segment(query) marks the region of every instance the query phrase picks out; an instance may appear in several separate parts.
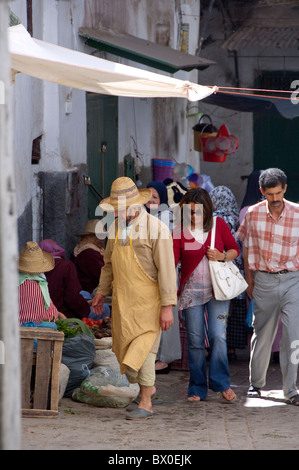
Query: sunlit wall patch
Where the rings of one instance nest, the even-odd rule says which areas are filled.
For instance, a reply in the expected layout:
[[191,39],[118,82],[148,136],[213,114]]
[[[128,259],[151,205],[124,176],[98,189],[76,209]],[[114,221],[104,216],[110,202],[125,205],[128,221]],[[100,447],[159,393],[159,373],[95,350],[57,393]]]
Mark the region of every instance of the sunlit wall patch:
[[0,80],[0,105],[4,105],[5,103],[5,87],[4,82]]
[[5,349],[4,342],[2,341],[0,341],[0,365],[6,364],[5,363]]

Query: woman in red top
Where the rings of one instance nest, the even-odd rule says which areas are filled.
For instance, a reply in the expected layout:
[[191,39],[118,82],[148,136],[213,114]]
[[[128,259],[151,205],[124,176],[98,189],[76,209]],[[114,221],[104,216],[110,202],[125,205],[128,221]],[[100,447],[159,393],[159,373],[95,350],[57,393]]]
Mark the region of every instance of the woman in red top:
[[[216,225],[215,250],[210,249],[211,231],[213,224],[213,204],[208,192],[201,188],[193,188],[186,193],[180,203],[182,220],[180,226],[176,227],[173,234],[175,259],[176,265],[180,262],[180,281],[178,293],[179,307],[183,312],[187,332],[188,346],[188,360],[190,375],[188,391],[188,401],[195,401],[206,400],[208,387],[217,392],[221,392],[223,397],[227,401],[233,401],[236,397],[230,386],[230,379],[228,365],[226,338],[226,331],[229,301],[219,301],[214,298],[208,260],[219,261],[229,261],[237,257],[239,253],[239,248],[226,223],[221,218],[217,218]],[[205,351],[204,318],[205,308],[208,316],[208,335],[211,351],[209,370],[209,381],[207,380]]]

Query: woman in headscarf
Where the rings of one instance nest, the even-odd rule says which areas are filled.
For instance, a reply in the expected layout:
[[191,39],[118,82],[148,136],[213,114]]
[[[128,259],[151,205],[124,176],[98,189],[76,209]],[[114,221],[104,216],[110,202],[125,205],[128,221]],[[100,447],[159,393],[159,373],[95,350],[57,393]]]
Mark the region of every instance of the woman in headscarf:
[[173,227],[173,214],[169,207],[168,203],[168,199],[167,188],[165,184],[161,182],[153,181],[147,185],[147,188],[150,188],[152,193],[151,199],[145,205],[147,212],[149,212],[153,215],[157,217],[163,222],[167,225],[172,233]]
[[246,192],[240,208],[239,221],[241,223],[249,207],[259,202],[264,198],[260,190],[259,179],[262,170],[254,170],[249,176],[248,178]]
[[[248,341],[247,337],[248,333],[245,322],[247,310],[246,297],[246,291],[230,301],[230,314],[228,319],[227,332],[227,338],[228,356],[229,360],[236,359],[236,349],[245,349]],[[225,186],[217,186],[210,192],[210,196],[214,204],[215,210],[214,214],[222,218],[228,225],[235,239],[239,225],[239,209],[235,197],[230,189]],[[239,256],[233,260],[233,261],[244,276],[244,264],[241,252],[241,242],[236,238],[240,251]]]
[[[162,331],[159,348],[156,358],[156,365],[155,363],[156,374],[165,374],[169,372],[171,363],[181,358],[181,348],[178,312],[177,307],[173,307],[174,322],[171,328],[167,331]],[[151,199],[145,205],[147,212],[148,212],[157,217],[168,226],[171,232],[173,228],[173,214],[169,207],[168,202],[167,188],[165,184],[161,182],[153,181],[146,186],[151,189],[152,193]]]

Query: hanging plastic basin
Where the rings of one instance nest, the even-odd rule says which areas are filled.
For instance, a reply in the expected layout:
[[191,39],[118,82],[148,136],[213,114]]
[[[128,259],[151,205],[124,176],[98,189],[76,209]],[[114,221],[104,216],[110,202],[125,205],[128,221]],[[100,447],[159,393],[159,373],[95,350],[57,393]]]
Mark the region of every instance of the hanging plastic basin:
[[153,177],[154,181],[162,182],[167,178],[171,178],[173,173],[173,169],[176,163],[172,160],[164,159],[153,159]]
[[202,145],[203,161],[210,162],[225,162],[226,160],[226,154],[218,150],[211,151],[207,151],[206,148],[206,141],[211,137],[206,136],[202,136],[201,139]]

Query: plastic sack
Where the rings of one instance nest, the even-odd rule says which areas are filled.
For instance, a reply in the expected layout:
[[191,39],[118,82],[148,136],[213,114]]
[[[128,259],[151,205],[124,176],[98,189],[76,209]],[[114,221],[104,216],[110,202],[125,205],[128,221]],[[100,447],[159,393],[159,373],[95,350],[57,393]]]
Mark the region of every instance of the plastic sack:
[[107,407],[116,408],[128,406],[132,400],[136,398],[139,392],[139,384],[130,384],[124,374],[121,374],[119,369],[100,366],[92,370],[88,378],[87,378],[81,383],[80,387],[75,390],[72,395],[73,400],[89,404],[100,407]]
[[70,374],[64,396],[67,397],[71,397],[73,392],[90,373],[94,358],[95,352],[95,345],[93,336],[79,333],[76,337],[68,338],[64,341],[62,352],[62,358],[61,362],[69,368]]
[[96,350],[103,349],[101,350],[110,349],[112,348],[112,337],[105,337],[98,339],[99,338],[95,338],[95,344]]
[[114,368],[118,369],[119,368],[119,364],[116,356],[112,349],[97,349],[96,347],[96,350],[93,363],[93,367],[102,366]]
[[61,364],[60,370],[60,374],[59,393],[59,401],[62,399],[65,393],[66,387],[69,379],[70,371],[66,365],[65,364]]

